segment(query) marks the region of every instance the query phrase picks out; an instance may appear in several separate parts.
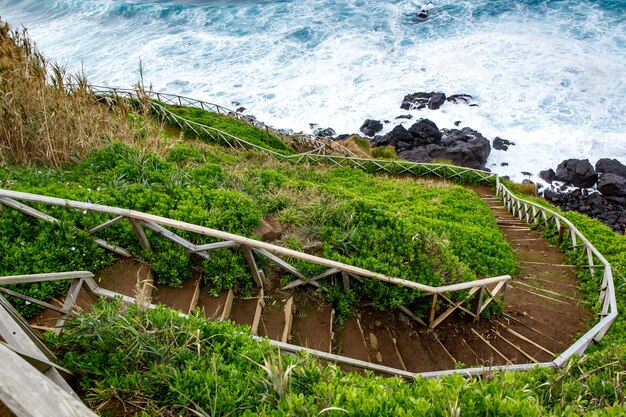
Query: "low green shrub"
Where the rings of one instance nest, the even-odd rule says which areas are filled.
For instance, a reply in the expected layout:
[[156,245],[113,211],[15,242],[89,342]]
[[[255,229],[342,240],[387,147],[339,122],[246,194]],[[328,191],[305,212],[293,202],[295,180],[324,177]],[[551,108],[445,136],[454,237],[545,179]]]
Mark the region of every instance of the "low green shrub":
[[62,365],[79,376],[83,395],[90,406],[104,413],[122,408],[141,415],[163,415],[164,409],[182,416],[203,415],[285,416],[302,415],[309,416],[326,414],[372,416],[440,416],[457,415],[480,416],[571,416],[575,415],[622,416],[626,410],[626,391],[621,377],[626,366],[626,349],[610,348],[574,359],[561,369],[536,368],[527,372],[495,372],[481,377],[466,379],[456,374],[434,379],[418,378],[410,382],[395,378],[345,373],[332,364],[321,364],[304,355],[280,357],[266,341],[256,342],[243,327],[227,322],[210,322],[196,315],[186,319],[162,307],[141,311],[134,306],[127,307],[116,301],[100,301],[91,311],[69,322],[61,336],[47,335],[47,341],[57,353]]

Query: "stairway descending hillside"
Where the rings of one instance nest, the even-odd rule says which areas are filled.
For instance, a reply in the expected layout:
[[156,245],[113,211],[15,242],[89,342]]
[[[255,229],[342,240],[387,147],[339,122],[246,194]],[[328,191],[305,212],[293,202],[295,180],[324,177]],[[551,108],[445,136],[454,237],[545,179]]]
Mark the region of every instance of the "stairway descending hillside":
[[[209,290],[197,278],[187,281],[180,289],[153,285],[146,265],[134,260],[125,260],[97,274],[96,278],[103,288],[133,296],[139,291],[156,303],[161,303],[187,314],[197,306],[211,320],[229,320],[250,326],[252,333],[276,340],[415,373],[427,372],[464,367],[520,364],[550,361],[574,341],[577,335],[585,331],[592,316],[578,287],[572,266],[565,264],[565,257],[556,247],[552,247],[536,232],[508,212],[489,187],[473,188],[491,209],[504,236],[514,249],[520,268],[509,284],[502,314],[490,320],[484,319],[478,322],[468,315],[452,315],[432,330],[400,311],[378,311],[364,304],[340,326],[334,320],[335,311],[313,287],[301,287],[288,290],[281,289],[281,283],[268,278],[263,288],[244,297],[231,291],[221,292],[217,298],[209,296]],[[49,311],[40,318],[51,317]],[[347,371],[358,369],[346,366]]]

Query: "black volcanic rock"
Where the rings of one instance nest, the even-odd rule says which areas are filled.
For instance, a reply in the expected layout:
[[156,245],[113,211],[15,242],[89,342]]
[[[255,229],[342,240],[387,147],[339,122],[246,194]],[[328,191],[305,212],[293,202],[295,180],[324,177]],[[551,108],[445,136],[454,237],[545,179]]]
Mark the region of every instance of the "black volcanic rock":
[[551,169],[541,171],[538,176],[545,181],[549,183],[551,183],[555,180],[556,176],[556,174],[554,170],[550,168]]
[[435,123],[427,119],[420,119],[408,129],[409,133],[412,135],[415,140],[415,144],[416,146],[436,143],[440,141],[442,137],[442,134]]
[[598,160],[596,164],[595,169],[599,174],[611,173],[626,178],[626,166],[624,165],[616,159],[603,158]]
[[597,190],[605,196],[626,196],[626,178],[616,174],[608,172],[603,174],[597,184]]
[[336,135],[336,132],[331,128],[318,128],[313,131],[314,135],[318,137],[331,137]]
[[507,151],[509,146],[515,145],[516,144],[508,140],[500,138],[501,137],[496,137],[493,141],[493,149]]
[[430,98],[428,102],[428,108],[432,110],[434,110],[438,109],[445,103],[446,99],[446,95],[443,93],[434,93]]
[[375,120],[367,119],[362,125],[359,130],[365,135],[371,137],[383,129],[383,125],[379,120]]
[[471,95],[465,94],[454,94],[448,97],[447,96],[447,101],[455,103],[462,102],[466,104],[469,104],[473,97]]
[[396,146],[396,144],[400,142],[404,142],[412,144],[414,140],[412,135],[401,125],[396,125],[390,132],[383,136],[376,136],[371,140],[372,146],[376,147],[381,146],[385,146],[389,145]]
[[402,103],[400,107],[403,109],[407,110],[422,109],[428,106],[428,103],[431,97],[437,93],[431,92],[432,93],[420,92],[416,92],[418,93],[409,94],[405,96]]
[[586,188],[591,187],[597,182],[598,176],[592,165],[590,163],[588,159],[583,160],[573,159],[569,159],[560,163],[557,168],[555,178],[556,180],[571,184],[577,187],[582,187]]

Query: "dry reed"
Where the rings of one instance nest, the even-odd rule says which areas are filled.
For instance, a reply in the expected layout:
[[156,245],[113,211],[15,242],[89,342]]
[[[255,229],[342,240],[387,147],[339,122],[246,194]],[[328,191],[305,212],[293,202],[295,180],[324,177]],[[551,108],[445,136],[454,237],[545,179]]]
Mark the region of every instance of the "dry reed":
[[142,116],[121,100],[106,101],[90,92],[85,74],[71,75],[65,67],[49,61],[38,51],[25,29],[12,31],[7,23],[0,21],[0,163],[27,165],[42,164],[55,166],[84,157],[91,151],[107,145],[112,141],[120,141],[146,150],[159,151],[164,145],[159,137],[159,131],[150,120]]

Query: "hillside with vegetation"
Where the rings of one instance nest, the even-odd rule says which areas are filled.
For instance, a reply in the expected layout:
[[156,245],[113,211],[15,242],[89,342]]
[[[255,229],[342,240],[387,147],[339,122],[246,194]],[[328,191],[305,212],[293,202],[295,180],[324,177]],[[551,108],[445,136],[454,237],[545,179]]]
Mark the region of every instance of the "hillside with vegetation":
[[[317,167],[280,162],[260,151],[225,148],[208,138],[158,120],[143,103],[106,99],[92,94],[84,77],[69,75],[63,68],[47,62],[23,33],[15,33],[4,24],[0,29],[0,188],[133,209],[258,239],[256,232],[264,220],[278,221],[284,232],[271,243],[407,280],[436,286],[513,273],[518,265],[487,205],[470,189],[444,180],[374,174],[351,168]],[[282,356],[268,343],[254,341],[244,328],[229,322],[210,322],[197,313],[186,319],[165,308],[147,310],[104,300],[69,323],[60,337],[48,333],[44,339],[60,355],[61,364],[78,375],[81,397],[103,415],[525,415],[625,415],[626,322],[620,315],[603,341],[589,353],[559,369],[538,369],[523,373],[500,372],[470,379],[456,375],[411,381],[347,372],[333,365],[316,361],[307,355]],[[115,257],[96,245],[87,231],[108,219],[102,214],[46,207],[45,211],[61,221],[56,223],[39,222],[13,209],[0,211],[0,276],[78,270],[97,271],[115,262]],[[157,284],[177,286],[197,274],[216,293],[233,287],[244,294],[253,286],[241,252],[229,248],[213,252],[209,260],[199,261],[179,246],[146,231],[153,250],[141,248],[129,223],[120,222],[102,231],[101,238],[130,250],[136,257],[150,263]],[[370,280],[346,290],[328,285],[320,294],[334,304],[341,321],[361,302],[367,301],[380,310],[407,305],[420,314],[428,307],[420,293]],[[626,238],[582,215],[565,213],[613,265],[620,311],[626,306]],[[170,107],[176,114],[289,156],[295,149],[275,134],[238,120],[197,109]],[[67,290],[67,283],[56,281],[13,288],[45,301]],[[581,287],[590,298],[597,296],[597,283],[588,278],[588,271],[580,269]],[[26,317],[38,314],[39,308],[22,300],[10,299]],[[316,264],[293,261],[309,278],[323,271]],[[184,233],[180,235],[196,244],[213,243],[213,239]],[[581,263],[580,256],[572,255],[571,263]]]

